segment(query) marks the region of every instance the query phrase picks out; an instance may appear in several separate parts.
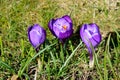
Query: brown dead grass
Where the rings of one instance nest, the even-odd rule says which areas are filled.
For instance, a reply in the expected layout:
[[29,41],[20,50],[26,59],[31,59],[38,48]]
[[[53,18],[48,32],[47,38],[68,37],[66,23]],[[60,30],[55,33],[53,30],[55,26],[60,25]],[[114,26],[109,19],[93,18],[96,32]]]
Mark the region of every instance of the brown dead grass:
[[102,36],[102,37],[106,37],[107,33],[112,32],[110,31],[114,31],[114,29],[116,29],[120,28],[119,24],[115,20],[120,21],[120,15],[118,15],[119,11],[120,7],[119,9],[120,6],[116,5],[120,3],[120,1],[118,0],[104,0],[106,1],[100,0],[96,0],[92,1],[88,0],[63,0],[65,1],[61,0],[56,0],[58,7],[58,9],[56,13],[57,16],[61,16],[67,14],[71,16],[71,18],[72,16],[75,32],[77,28],[78,30],[78,26],[83,24],[86,23],[90,23],[94,22],[98,24],[99,25]]

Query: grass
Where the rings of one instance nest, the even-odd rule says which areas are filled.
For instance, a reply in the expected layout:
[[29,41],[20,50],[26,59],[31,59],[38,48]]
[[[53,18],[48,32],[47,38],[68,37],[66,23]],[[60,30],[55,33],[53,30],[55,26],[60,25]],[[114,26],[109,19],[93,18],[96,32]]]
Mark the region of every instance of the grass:
[[[63,0],[65,1],[59,0],[18,0],[20,1],[12,0],[1,0],[0,3],[0,66],[0,80],[7,80],[18,78],[22,80],[31,80],[35,78],[35,74],[37,76],[37,80],[61,80],[65,79],[78,80],[119,80],[120,78],[120,43],[120,14],[119,16],[120,10],[120,3],[119,1],[115,1],[113,2],[117,4],[108,4],[109,0],[100,0],[94,1],[84,0],[78,1],[80,0]],[[89,68],[89,55],[85,46],[82,42],[79,36],[79,29],[83,23],[90,23],[94,22],[99,25],[102,36],[102,41],[98,47],[97,48],[94,55],[95,57],[95,63],[93,68]],[[59,41],[55,38],[53,36],[50,32],[47,25],[50,19],[60,17],[67,14],[70,15],[73,21],[74,32],[73,36],[66,41],[65,46],[66,47],[62,47]],[[28,40],[27,33],[27,28],[31,25],[36,23],[37,23],[39,24],[45,28],[47,32],[47,38],[45,42],[41,47],[40,51],[37,54],[31,45]],[[35,72],[38,65],[37,60],[35,59],[40,58],[41,64],[42,69],[36,74]]]

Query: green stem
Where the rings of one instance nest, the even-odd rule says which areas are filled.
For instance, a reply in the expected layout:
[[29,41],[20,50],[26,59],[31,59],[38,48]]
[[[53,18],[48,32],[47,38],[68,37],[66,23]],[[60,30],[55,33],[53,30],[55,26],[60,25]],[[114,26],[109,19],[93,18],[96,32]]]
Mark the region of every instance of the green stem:
[[63,63],[64,61],[64,44],[60,44],[60,50],[61,48],[60,57],[62,61]]

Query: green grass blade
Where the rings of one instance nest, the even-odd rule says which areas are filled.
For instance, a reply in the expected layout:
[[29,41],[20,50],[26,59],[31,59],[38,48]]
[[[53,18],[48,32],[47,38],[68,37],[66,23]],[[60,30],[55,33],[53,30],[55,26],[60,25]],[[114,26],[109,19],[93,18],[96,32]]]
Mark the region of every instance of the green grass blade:
[[14,72],[14,70],[10,67],[12,66],[10,66],[4,62],[0,60],[0,66],[4,66],[4,69],[6,67],[8,69],[12,72]]
[[111,35],[111,33],[108,37],[105,49],[104,56],[104,80],[108,80],[108,76],[107,63],[107,56],[109,55],[110,57],[109,50],[109,44]]
[[55,70],[57,66],[56,65],[56,60],[51,51],[50,54],[52,58],[54,64]]
[[[112,63],[110,59],[111,55],[108,54],[110,54],[109,49],[109,44],[111,35],[109,35],[106,47],[106,51],[107,49],[106,53],[109,53],[105,55],[106,59],[107,62],[108,60],[108,63],[111,69],[113,75],[115,79],[116,80],[117,78],[115,73],[113,67]],[[114,44],[114,42],[112,43]],[[114,46],[115,46],[116,45],[114,45]]]
[[4,59],[3,55],[4,55],[3,49],[2,38],[0,35],[0,47],[2,59],[3,61]]
[[24,54],[25,44],[24,46],[24,41],[25,40],[21,39],[21,53],[22,51],[21,55],[23,59],[25,55]]
[[[104,80],[103,79],[100,69],[100,66],[98,62],[97,54],[94,54],[95,61],[97,70],[98,75],[99,73],[100,80]],[[98,52],[99,52],[99,51],[98,50]]]
[[67,59],[60,69],[58,73],[59,74],[60,74],[62,70],[67,64],[75,53],[75,52],[79,47],[82,43],[83,42],[79,43],[79,44],[74,50],[71,54]]
[[62,61],[63,63],[64,61],[64,45],[66,44],[61,45],[63,44],[60,44],[60,48],[61,52],[60,53],[60,57]]
[[52,44],[43,49],[36,54],[29,60],[25,63],[25,66],[21,69],[23,70],[18,71],[18,76],[21,76],[23,73],[25,69],[33,59],[34,59],[41,54],[46,50],[52,46],[56,44],[55,42],[54,44]]

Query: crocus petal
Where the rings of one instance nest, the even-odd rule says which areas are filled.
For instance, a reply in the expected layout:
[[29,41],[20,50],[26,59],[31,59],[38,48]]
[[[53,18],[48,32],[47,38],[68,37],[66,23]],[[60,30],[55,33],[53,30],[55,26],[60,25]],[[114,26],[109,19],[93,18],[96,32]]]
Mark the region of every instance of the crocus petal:
[[97,43],[98,45],[101,41],[101,35],[99,34],[94,34],[93,38]]
[[90,46],[90,42],[94,48],[100,43],[101,39],[101,35],[99,29],[97,25],[93,23],[89,24],[83,24],[83,25],[80,30],[80,35],[82,39],[82,40],[86,45],[88,49],[90,52],[91,54],[90,48],[91,44]]
[[[89,33],[87,30],[87,24],[83,24],[80,30],[80,35],[82,40],[85,44],[86,46],[90,44],[88,42],[89,38],[91,38],[91,35],[87,33]],[[86,30],[86,31],[85,32],[85,30]]]
[[66,15],[61,18],[63,18],[69,22],[70,23],[72,23],[72,21],[70,17],[71,16]]
[[59,38],[62,39],[68,38],[72,35],[70,34],[73,34],[73,30],[69,30],[71,31],[68,31],[64,33],[60,32],[59,34]]
[[[94,38],[90,38],[89,40],[91,43],[93,47],[95,47],[99,44]],[[90,46],[89,44],[88,46]]]
[[[66,39],[70,37],[73,32],[73,28],[72,21],[68,15],[66,15],[60,18],[54,19],[56,20],[53,19],[49,21],[48,26],[53,35],[55,36],[62,41],[66,41],[64,40]],[[65,39],[63,40],[61,39]]]
[[[53,25],[53,30],[55,33],[58,32],[64,32],[68,31],[72,29],[71,25],[63,18],[60,18],[56,20]],[[63,26],[67,26],[66,30],[65,28],[64,30]],[[56,31],[55,28],[59,29],[59,31]]]
[[28,28],[28,37],[30,42],[35,49],[37,47],[44,42],[46,38],[46,32],[42,27],[37,24],[34,25]]
[[48,24],[49,29],[52,33],[55,37],[56,36],[53,30],[53,23],[56,21],[53,19],[51,19]]
[[88,29],[92,29],[90,30],[97,33],[100,33],[98,25],[94,23],[93,23],[89,24],[89,25]]
[[40,34],[36,31],[32,31],[34,30],[30,31],[30,38],[29,38],[33,46],[35,47],[40,44],[40,37],[38,37],[42,35]]

